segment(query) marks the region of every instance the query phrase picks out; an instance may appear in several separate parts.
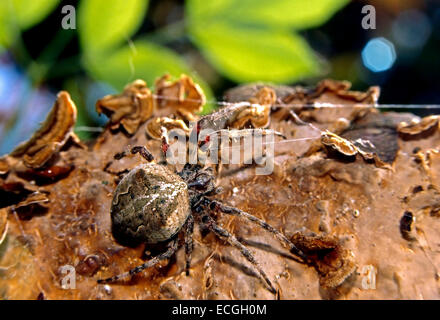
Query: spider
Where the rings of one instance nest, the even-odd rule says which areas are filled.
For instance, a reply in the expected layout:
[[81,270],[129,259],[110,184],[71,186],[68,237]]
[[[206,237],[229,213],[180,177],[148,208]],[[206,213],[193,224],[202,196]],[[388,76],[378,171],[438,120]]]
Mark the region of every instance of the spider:
[[170,258],[178,250],[178,234],[184,231],[184,236],[186,260],[186,272],[188,276],[193,246],[192,239],[193,229],[195,221],[239,250],[244,257],[256,268],[261,278],[273,294],[277,292],[266,274],[252,254],[236,237],[221,226],[215,220],[210,213],[218,211],[230,215],[234,215],[243,217],[272,233],[295,254],[304,261],[308,261],[306,257],[286,236],[264,221],[252,215],[237,208],[229,206],[210,197],[220,192],[215,185],[215,178],[210,167],[205,168],[197,164],[186,164],[181,172],[175,173],[168,169],[165,165],[153,163],[154,157],[144,146],[136,146],[131,149],[132,154],[138,153],[149,162],[142,164],[131,170],[120,182],[115,190],[111,208],[113,231],[139,243],[154,244],[168,242],[166,251],[152,258],[143,264],[134,268],[127,272],[105,279],[98,280],[98,283],[109,283],[117,281],[122,278],[133,275],[153,266],[162,260]]
[[[157,264],[160,260],[170,259],[179,247],[179,234],[183,232],[186,260],[186,275],[189,275],[190,264],[193,247],[192,235],[195,222],[199,223],[204,229],[210,231],[236,248],[254,267],[270,292],[277,294],[274,286],[249,249],[244,245],[232,234],[216,222],[212,214],[218,212],[229,215],[239,216],[248,220],[275,235],[280,242],[288,247],[291,253],[301,258],[302,262],[307,263],[307,257],[282,233],[264,221],[246,212],[234,207],[229,206],[212,197],[222,191],[216,187],[213,169],[199,164],[186,164],[180,172],[173,172],[167,167],[166,155],[169,145],[165,129],[162,134],[162,151],[165,155],[165,161],[156,163],[151,152],[145,146],[136,146],[131,149],[131,154],[140,154],[147,162],[136,167],[127,173],[117,185],[111,205],[112,233],[121,235],[125,240],[152,245],[163,243],[167,245],[166,251],[155,256],[143,264],[132,269],[127,272],[105,279],[100,279],[97,283],[111,283],[138,273]],[[123,153],[114,158],[119,160],[127,154]]]

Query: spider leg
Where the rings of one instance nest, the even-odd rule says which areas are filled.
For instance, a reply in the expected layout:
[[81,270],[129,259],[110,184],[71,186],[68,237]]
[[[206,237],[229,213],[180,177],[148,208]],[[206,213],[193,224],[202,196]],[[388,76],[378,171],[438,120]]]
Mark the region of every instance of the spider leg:
[[[142,146],[135,146],[131,149],[131,153],[134,154],[138,153],[145,159],[149,162],[153,161],[154,157],[151,153],[146,147]],[[127,169],[119,172],[114,172],[108,169],[112,165],[113,161],[108,161],[103,170],[108,173],[120,175],[126,173]],[[122,151],[117,153],[113,156],[114,160],[120,160],[127,156],[127,152],[126,151]]]
[[[219,138],[226,137],[230,140],[236,140],[247,137],[253,136],[254,134],[258,134],[262,136],[272,135],[272,134],[280,137],[286,139],[285,135],[277,131],[271,129],[257,128],[244,128],[242,129],[219,129],[213,133],[214,137],[212,135],[207,135],[204,139],[198,142],[198,147],[201,151],[205,147],[205,152],[209,152],[210,144],[214,139],[219,139]],[[220,153],[222,145],[218,144],[219,149],[219,153]]]
[[290,109],[289,113],[295,121],[297,124],[302,125],[308,125],[308,123],[299,118],[299,117],[296,113],[295,111],[291,110]]
[[289,113],[293,118],[297,124],[301,125],[305,125],[308,126],[314,130],[320,133],[322,133],[322,131],[314,125],[310,123],[306,122],[299,118],[299,116],[294,112],[296,111],[290,110]]
[[164,158],[164,163],[167,164],[167,152],[170,146],[168,134],[168,130],[164,127],[161,127],[161,139],[162,145],[161,147]]
[[149,162],[153,161],[154,159],[154,157],[150,151],[144,146],[135,146],[131,149],[131,153],[134,154],[138,153],[145,159]]
[[208,194],[212,192],[216,189],[212,172],[213,172],[212,168],[206,168],[204,169],[199,171],[192,181],[188,181],[188,188],[202,189],[205,191],[202,193]]
[[210,217],[206,215],[202,217],[202,222],[206,227],[220,238],[226,240],[229,244],[238,249],[243,256],[257,269],[261,277],[267,285],[272,293],[276,294],[276,291],[268,277],[256,260],[252,253],[241,243],[236,239],[236,237],[220,226]]
[[176,251],[178,247],[178,242],[176,237],[168,246],[168,250],[160,254],[141,265],[136,267],[132,269],[127,272],[121,274],[105,279],[100,279],[96,281],[100,284],[105,283],[109,283],[117,281],[122,278],[128,277],[138,273],[148,268],[152,267],[162,260],[170,258]]
[[184,240],[185,244],[186,266],[185,264],[186,275],[188,276],[191,262],[191,256],[193,249],[193,235],[194,219],[192,215],[193,214],[190,214],[187,221],[185,231],[185,236]]
[[208,200],[210,203],[209,208],[212,210],[218,210],[223,213],[231,215],[241,216],[258,225],[264,229],[274,234],[280,242],[288,246],[291,252],[295,254],[301,258],[305,262],[309,261],[308,260],[307,256],[290,241],[286,236],[264,221],[246,212],[241,210],[234,207],[228,206],[216,200]]
[[221,134],[220,135],[223,133],[228,137],[231,139],[237,139],[256,134],[260,134],[263,136],[270,135],[272,134],[280,137],[284,139],[286,139],[285,135],[279,132],[272,129],[256,128],[245,128],[243,129],[235,129],[233,130],[223,129],[216,131]]

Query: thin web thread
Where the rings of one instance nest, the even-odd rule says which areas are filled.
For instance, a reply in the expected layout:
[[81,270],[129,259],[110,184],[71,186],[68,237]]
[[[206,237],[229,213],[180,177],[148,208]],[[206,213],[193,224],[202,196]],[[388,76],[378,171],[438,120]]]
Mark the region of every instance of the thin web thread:
[[[306,122],[299,118],[297,114],[292,109],[297,108],[312,108],[316,109],[325,108],[363,108],[390,109],[421,109],[425,110],[436,109],[440,109],[440,105],[436,104],[369,104],[353,102],[354,103],[341,104],[313,102],[315,103],[296,103],[292,104],[288,103],[278,104],[272,104],[271,107],[286,108],[291,109],[291,113],[292,116],[298,124],[308,126],[319,134],[320,136],[291,139],[273,142],[266,142],[262,144],[277,144],[304,141],[318,139],[324,132],[312,124],[313,123]],[[204,101],[197,99],[185,98],[184,100],[188,102],[211,104],[222,106],[232,106],[237,104],[239,102],[231,102],[212,100]],[[152,96],[157,99],[172,101],[179,101],[182,99],[154,94]],[[97,127],[79,127],[74,130],[77,131],[93,131],[98,132],[103,130]],[[260,106],[262,105],[244,101],[239,103],[250,106]],[[135,48],[131,49],[135,51]],[[227,147],[228,149],[233,147]]]
[[[388,109],[403,109],[407,110],[412,109],[428,110],[436,109],[440,109],[440,105],[436,104],[376,104],[378,103],[369,104],[353,102],[354,103],[340,104],[315,102],[313,103],[294,103],[272,104],[271,107],[286,108],[291,110],[290,113],[298,124],[308,126],[313,130],[319,134],[319,136],[293,139],[288,139],[280,141],[262,143],[265,144],[277,144],[312,140],[320,138],[324,132],[311,123],[304,121],[295,113],[293,109],[298,108],[309,108],[313,109],[328,108],[365,108]],[[222,106],[232,106],[240,102],[231,102],[210,100],[204,102],[207,103]],[[164,96],[153,94],[153,98],[174,101],[179,101],[180,99],[167,96]],[[185,101],[191,102],[202,103],[203,101],[199,99],[186,98]],[[244,101],[239,103],[250,106],[260,106],[262,105]],[[227,150],[234,147],[226,147]]]
[[[317,136],[305,137],[303,138],[287,139],[279,141],[275,141],[265,142],[261,143],[261,145],[267,145],[272,144],[276,145],[286,143],[297,142],[314,140],[319,139],[322,137],[319,135]],[[242,147],[240,146],[225,146],[227,147],[223,147],[222,150],[232,150],[236,149],[241,150]]]
[[[375,104],[357,103],[357,102],[342,104],[314,102],[315,103],[299,103],[289,104],[291,103],[276,104],[270,105],[274,107],[287,108],[296,108],[294,107],[303,108],[344,108],[363,107],[367,108],[388,109],[440,109],[440,104]],[[231,106],[240,102],[230,102],[213,100],[209,100],[204,102],[207,104],[212,104],[220,106]],[[157,99],[173,101],[180,101],[181,99],[172,97],[153,94],[152,96]],[[202,100],[198,99],[185,98],[184,100],[188,102],[202,103]],[[244,101],[239,103],[250,106],[259,106],[259,104],[252,103]]]

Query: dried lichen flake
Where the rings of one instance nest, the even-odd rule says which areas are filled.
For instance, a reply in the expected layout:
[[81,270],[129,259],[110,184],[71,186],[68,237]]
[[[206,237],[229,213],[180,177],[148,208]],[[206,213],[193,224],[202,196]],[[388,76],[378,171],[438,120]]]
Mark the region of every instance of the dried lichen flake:
[[10,168],[6,157],[2,157],[1,159],[0,157],[0,175],[7,174],[5,173],[9,172]]
[[398,132],[404,135],[414,136],[428,132],[434,128],[439,126],[439,116],[435,115],[431,115],[433,116],[428,116],[423,118],[420,122],[410,122],[412,123],[402,122],[400,123],[397,128]]
[[128,134],[132,135],[136,132],[140,124],[141,124],[151,117],[154,111],[154,103],[152,94],[145,81],[138,79],[126,86],[121,94],[112,95],[108,95],[97,101],[96,105],[96,109],[99,114],[103,113],[110,118],[110,127],[114,130],[122,126]]
[[236,117],[235,121],[231,123],[231,127],[240,129],[246,127],[247,123],[251,124],[253,128],[266,128],[270,123],[270,116],[271,106],[275,104],[277,98],[274,90],[267,87],[263,87],[256,93],[255,97],[250,98],[249,101],[252,105],[248,107],[239,113]]
[[301,250],[307,254],[310,259],[311,264],[314,266],[320,277],[320,285],[325,288],[333,288],[339,286],[355,271],[356,267],[354,256],[351,250],[344,247],[336,236],[324,235],[305,235],[297,231],[290,240]]
[[155,91],[157,106],[163,108],[184,109],[189,111],[192,113],[200,112],[206,102],[205,96],[202,90],[198,84],[194,83],[192,79],[186,75],[182,74],[179,80],[172,82],[168,80],[172,77],[168,74],[167,74],[157,80],[155,84]]
[[16,208],[25,207],[36,204],[42,205],[44,203],[48,203],[49,201],[47,194],[40,192],[36,191],[28,196],[22,201],[18,203],[15,207]]
[[146,131],[149,136],[154,139],[159,140],[161,139],[161,128],[166,128],[168,132],[174,129],[178,129],[183,130],[185,134],[189,134],[190,130],[184,121],[180,119],[173,119],[166,117],[158,117],[151,119],[147,122],[146,127]]
[[348,140],[328,131],[327,131],[322,134],[321,139],[322,144],[323,144],[330,147],[347,156],[355,156],[358,152],[358,148]]
[[0,208],[0,244],[3,242],[6,236],[8,229],[8,222],[7,218],[8,216],[8,212],[6,208],[2,208],[1,210]]
[[57,153],[72,135],[74,135],[73,130],[76,120],[77,110],[75,105],[66,91],[61,91],[58,95],[55,104],[42,125],[32,136],[28,141],[21,144],[10,154],[13,157],[21,157],[26,166],[34,169],[43,167],[52,157],[56,153]]
[[373,160],[376,166],[380,168],[385,168],[389,169],[391,168],[390,164],[386,163],[379,157],[377,153],[373,152],[368,152],[363,150],[349,140],[341,137],[329,131],[324,131],[321,136],[321,143],[327,147],[331,148],[336,151],[345,156],[351,157],[360,154],[365,161]]

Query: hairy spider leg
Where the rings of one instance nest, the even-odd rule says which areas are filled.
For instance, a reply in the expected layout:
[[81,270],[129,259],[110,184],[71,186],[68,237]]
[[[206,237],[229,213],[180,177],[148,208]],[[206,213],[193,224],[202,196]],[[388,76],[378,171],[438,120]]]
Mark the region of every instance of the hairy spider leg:
[[289,113],[293,118],[296,122],[296,123],[300,125],[304,125],[308,126],[314,130],[317,131],[322,134],[324,132],[318,128],[314,125],[312,123],[306,122],[299,118],[299,116],[292,110],[290,110]]
[[186,223],[185,230],[184,238],[185,246],[185,252],[186,260],[185,271],[187,276],[189,275],[191,260],[191,256],[193,249],[193,237],[194,219],[192,215],[193,214],[190,214]]
[[187,181],[188,188],[196,188],[196,189],[200,188],[204,189],[203,193],[201,194],[206,195],[210,194],[214,192],[216,193],[216,188],[212,178],[213,169],[209,167],[207,168],[199,171],[199,172],[192,181]]
[[270,291],[274,294],[276,294],[276,291],[268,277],[259,264],[256,260],[252,253],[241,243],[237,240],[235,236],[230,233],[225,229],[218,225],[210,216],[207,215],[202,217],[202,222],[206,227],[220,238],[226,240],[229,244],[238,249],[243,256],[257,269],[260,275],[269,288]]
[[177,237],[169,243],[167,251],[156,256],[151,259],[143,264],[132,269],[127,272],[118,275],[105,279],[100,279],[96,281],[100,284],[105,283],[109,283],[114,282],[126,277],[131,276],[140,272],[155,265],[159,262],[163,260],[168,259],[177,251],[178,245],[178,241]]
[[308,125],[308,123],[299,118],[299,117],[296,113],[295,111],[291,110],[290,109],[289,113],[296,122],[297,124],[304,125]]
[[[144,146],[134,146],[131,150],[131,154],[135,154],[138,153],[145,159],[149,162],[153,161],[154,157],[150,151]],[[114,161],[109,161],[104,168],[104,171],[109,173],[112,174],[119,174],[117,175],[125,174],[129,172],[130,171],[126,169],[119,172],[113,172],[108,169]],[[117,153],[113,156],[115,160],[120,160],[127,156],[127,153],[124,151]]]
[[279,241],[283,244],[288,245],[290,252],[291,252],[298,256],[302,259],[304,263],[307,263],[308,259],[306,255],[299,249],[283,234],[270,225],[266,222],[248,213],[237,208],[228,206],[217,200],[213,200],[207,199],[210,203],[210,210],[218,210],[223,213],[230,215],[241,216],[258,225],[264,229],[274,234]]
[[[261,134],[263,136],[273,134],[282,138],[282,139],[286,139],[286,136],[279,132],[271,129],[257,128],[249,128],[245,129],[235,129],[232,131],[228,129],[220,129],[212,133],[216,135],[217,140],[224,135],[228,137],[228,139],[233,140],[251,136],[257,133]],[[198,146],[199,150],[208,154],[209,156],[210,150],[210,144],[214,138],[210,136],[212,135],[207,135],[204,139],[198,142]],[[221,176],[224,164],[220,160],[215,166],[218,176]],[[221,158],[222,147],[221,143],[217,142],[219,150],[218,151],[218,158]],[[197,131],[199,133],[199,127]],[[226,147],[227,150],[230,147]],[[258,158],[260,159],[264,157]]]
[[167,152],[170,146],[169,142],[168,133],[167,129],[165,127],[161,127],[161,139],[162,143],[161,148],[164,158],[164,162],[167,163]]
[[144,146],[136,146],[131,149],[131,153],[134,154],[138,153],[145,159],[149,162],[153,161],[154,159],[154,157],[150,151]]
[[[286,139],[285,135],[279,132],[272,129],[254,128],[247,128],[243,129],[232,129],[234,130],[222,129],[218,130],[212,133],[221,136],[224,134],[230,139],[236,139],[250,136],[257,133],[263,136],[273,134],[282,138]],[[210,143],[212,139],[211,135],[207,135],[203,140],[198,143],[199,148],[203,147],[208,148],[205,145]]]
[[249,135],[258,133],[259,134],[264,135],[262,136],[273,134],[281,137],[284,139],[286,139],[285,135],[279,132],[272,129],[254,128],[247,128],[243,129],[236,129],[232,131],[231,130],[223,129],[216,131],[222,133],[224,132],[228,135],[230,139],[241,138]]

